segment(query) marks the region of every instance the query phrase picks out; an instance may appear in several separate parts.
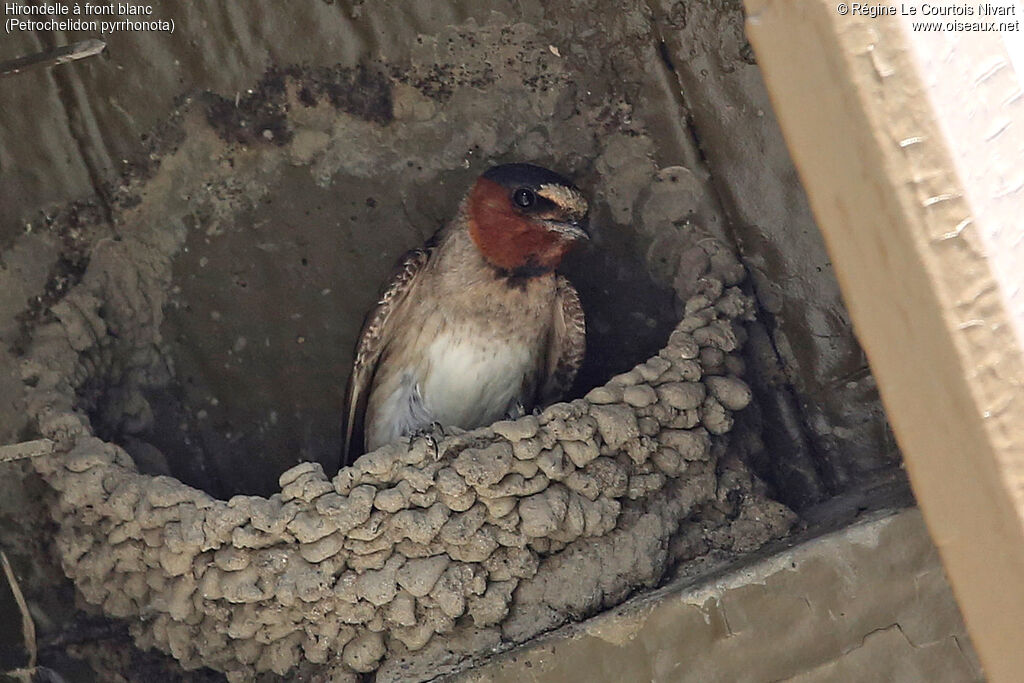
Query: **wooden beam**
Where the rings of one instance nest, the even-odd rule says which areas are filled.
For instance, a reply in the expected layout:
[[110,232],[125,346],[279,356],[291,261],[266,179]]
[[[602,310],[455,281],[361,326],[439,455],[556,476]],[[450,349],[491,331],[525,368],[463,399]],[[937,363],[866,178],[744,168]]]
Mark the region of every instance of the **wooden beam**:
[[976,647],[991,681],[1019,681],[1024,667],[1024,424],[1024,227],[1024,108],[1019,84],[999,34],[914,31],[913,17],[841,15],[834,0],[747,0],[748,31],[785,135],[831,255],[849,310],[874,372],[919,503],[950,578]]

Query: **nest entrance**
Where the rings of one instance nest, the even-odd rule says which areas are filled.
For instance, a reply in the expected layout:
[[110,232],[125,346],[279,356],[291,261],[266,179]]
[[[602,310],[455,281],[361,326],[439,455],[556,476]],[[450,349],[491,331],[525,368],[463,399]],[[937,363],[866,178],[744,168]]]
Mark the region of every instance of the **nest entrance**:
[[[358,327],[376,295],[376,285],[392,267],[401,245],[422,242],[422,236],[367,229],[368,225],[407,223],[398,205],[379,181],[346,179],[323,187],[316,186],[305,167],[286,167],[256,201],[219,216],[203,209],[186,216],[175,243],[145,257],[163,270],[158,284],[130,273],[135,247],[130,241],[103,248],[119,253],[109,265],[134,286],[149,286],[143,305],[159,309],[150,329],[142,330],[136,320],[125,320],[133,339],[141,333],[152,345],[144,350],[134,340],[122,345],[111,339],[118,365],[130,356],[138,361],[130,372],[93,372],[80,387],[78,406],[88,414],[94,433],[127,449],[144,473],[170,475],[222,499],[239,494],[271,495],[277,488],[277,476],[299,462],[318,461],[331,473],[340,454],[343,393]],[[588,310],[588,353],[572,398],[658,352],[677,321],[671,290],[656,284],[645,268],[624,258],[612,292],[600,274],[610,271],[609,256],[596,249],[566,264]],[[101,315],[118,317],[114,304]],[[455,207],[438,207],[438,217]],[[450,184],[464,185],[461,176]]]

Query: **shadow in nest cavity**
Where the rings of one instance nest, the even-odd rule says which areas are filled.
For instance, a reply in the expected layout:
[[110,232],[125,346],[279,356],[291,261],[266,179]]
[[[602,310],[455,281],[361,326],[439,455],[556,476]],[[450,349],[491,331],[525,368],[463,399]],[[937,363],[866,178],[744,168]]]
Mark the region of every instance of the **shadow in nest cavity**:
[[[162,372],[147,371],[142,386],[111,386],[109,379],[91,379],[84,391],[99,436],[124,446],[145,473],[170,475],[217,496],[273,493],[279,474],[299,462],[316,461],[332,472],[340,452],[343,393],[359,328],[395,261],[404,250],[418,245],[450,215],[473,174],[466,172],[446,181],[452,189],[444,206],[426,207],[428,223],[408,218],[426,201],[415,193],[436,194],[435,182],[411,190],[411,197],[391,193],[389,180],[340,177],[324,187],[316,184],[304,168],[284,167],[275,182],[253,205],[229,215],[195,214],[187,219],[184,242],[172,259],[171,277],[159,329]],[[588,320],[588,352],[570,400],[655,353],[669,336],[674,320],[673,293],[655,284],[640,263],[621,250],[616,256],[596,248],[574,255],[567,268],[581,292]]]

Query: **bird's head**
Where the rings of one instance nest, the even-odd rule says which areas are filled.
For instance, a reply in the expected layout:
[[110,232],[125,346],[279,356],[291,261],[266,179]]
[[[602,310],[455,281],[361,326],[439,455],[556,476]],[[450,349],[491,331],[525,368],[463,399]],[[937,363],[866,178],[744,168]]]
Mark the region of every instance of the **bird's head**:
[[588,203],[582,193],[565,178],[547,169],[529,164],[516,163],[492,167],[477,179],[467,197],[466,212],[470,236],[486,260],[495,267],[515,275],[533,275],[553,271],[566,253],[580,242],[589,239],[587,228]]

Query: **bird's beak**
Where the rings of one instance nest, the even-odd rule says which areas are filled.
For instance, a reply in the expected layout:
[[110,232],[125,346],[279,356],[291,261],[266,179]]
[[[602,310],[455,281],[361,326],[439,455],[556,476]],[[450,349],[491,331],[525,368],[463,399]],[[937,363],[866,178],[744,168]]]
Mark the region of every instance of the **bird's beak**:
[[589,240],[590,236],[586,229],[585,223],[577,221],[559,221],[547,220],[543,223],[548,230],[558,235],[567,241],[576,242]]

